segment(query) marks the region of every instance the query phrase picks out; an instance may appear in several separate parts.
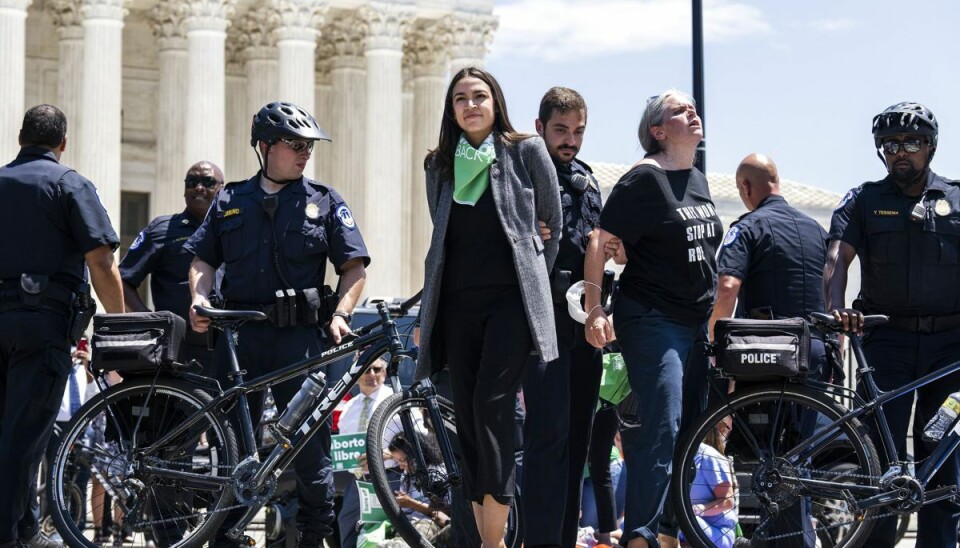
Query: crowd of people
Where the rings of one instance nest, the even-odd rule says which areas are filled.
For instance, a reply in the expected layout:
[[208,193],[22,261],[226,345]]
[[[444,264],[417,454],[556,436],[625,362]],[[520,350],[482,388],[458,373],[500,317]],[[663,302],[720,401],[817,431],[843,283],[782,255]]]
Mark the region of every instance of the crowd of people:
[[[426,194],[434,229],[427,254],[419,326],[418,380],[446,369],[458,424],[464,488],[483,548],[500,547],[516,489],[517,449],[522,449],[522,510],[525,547],[572,547],[582,542],[583,475],[588,459],[597,526],[589,543],[634,548],[677,546],[681,541],[668,491],[677,436],[706,407],[709,361],[703,347],[719,317],[779,319],[828,310],[851,331],[859,331],[864,313],[887,313],[892,321],[868,334],[864,346],[882,389],[901,386],[960,357],[960,184],[936,175],[929,167],[937,147],[938,123],[928,108],[901,102],[875,116],[872,137],[889,175],[851,190],[839,204],[828,232],[781,197],[776,163],[766,155],[751,153],[739,165],[735,182],[747,211],[725,234],[704,175],[693,164],[704,131],[692,97],[671,89],[647,100],[637,133],[645,156],[620,179],[604,204],[590,167],[578,157],[587,125],[587,104],[577,91],[555,86],[542,97],[534,136],[513,129],[502,90],[492,74],[472,66],[454,73],[447,90],[437,146],[424,158]],[[71,375],[70,340],[86,327],[75,301],[92,284],[106,313],[147,310],[137,290],[149,273],[153,305],[190,319],[181,359],[197,359],[211,376],[224,377],[225,343],[207,350],[208,319],[196,314],[192,305],[210,306],[214,291],[227,309],[263,311],[271,321],[240,326],[240,367],[253,377],[323,351],[322,328],[333,345],[347,335],[371,259],[349,205],[332,187],[302,176],[316,142],[331,140],[309,112],[291,103],[272,102],[253,115],[250,141],[262,169],[245,180],[226,184],[221,168],[205,160],[188,167],[184,182],[185,210],[153,220],[133,242],[118,268],[113,255],[120,242],[91,182],[58,161],[67,143],[66,117],[53,105],[34,106],[24,117],[18,158],[0,170],[0,228],[20,236],[0,243],[0,411],[0,547],[53,545],[39,532],[31,487]],[[338,526],[343,547],[355,542],[355,500],[335,515],[329,426],[323,427],[296,459],[299,547],[320,547]],[[704,528],[717,527],[716,546],[735,544],[737,480],[724,448],[731,424],[721,422],[698,454],[704,481],[693,508]],[[636,423],[624,428],[608,406],[597,413],[603,349],[618,343],[636,401]],[[919,510],[919,542],[926,546],[957,546],[957,503],[946,499]],[[362,433],[375,406],[388,396],[382,365],[368,372],[339,426]],[[401,505],[437,536],[450,521],[447,513],[425,506],[408,483]],[[923,425],[960,381],[952,378],[920,390],[915,420]],[[902,453],[913,403],[902,399],[887,404],[892,433]],[[621,521],[609,455],[620,429],[625,490]],[[325,316],[317,298],[329,261],[338,276],[336,304]],[[611,259],[624,265],[610,311],[602,294],[604,265]],[[863,274],[859,303],[845,305],[847,269],[858,256]],[[811,373],[827,379],[825,341],[815,337],[811,350]],[[393,438],[388,454],[409,477],[408,439]],[[568,310],[567,290],[578,281],[584,286],[580,324]],[[875,526],[870,546],[891,546],[893,518]],[[302,385],[296,378],[272,389],[281,410]],[[954,455],[940,469],[936,482],[956,485],[960,463]],[[814,524],[801,503],[777,518]],[[525,418],[519,442],[515,418],[518,391],[522,393]],[[223,529],[211,544],[234,547]],[[803,534],[797,543],[814,547],[816,535]],[[925,459],[930,449],[918,442],[913,455]],[[251,399],[251,415],[259,418],[262,407]]]

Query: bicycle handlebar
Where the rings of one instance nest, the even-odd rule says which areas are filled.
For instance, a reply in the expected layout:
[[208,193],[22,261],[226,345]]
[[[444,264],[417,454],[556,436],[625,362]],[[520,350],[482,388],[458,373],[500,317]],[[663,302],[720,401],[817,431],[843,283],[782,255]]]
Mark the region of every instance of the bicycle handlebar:
[[[833,315],[825,313],[814,312],[809,315],[812,324],[825,331],[840,333],[844,332],[842,322],[835,319]],[[864,315],[862,328],[865,329],[885,324],[889,321],[889,317],[885,315]]]

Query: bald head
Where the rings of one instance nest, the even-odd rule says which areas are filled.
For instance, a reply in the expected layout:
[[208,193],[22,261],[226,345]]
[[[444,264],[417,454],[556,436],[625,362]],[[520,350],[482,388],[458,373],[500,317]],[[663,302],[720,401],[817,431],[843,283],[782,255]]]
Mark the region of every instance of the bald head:
[[741,161],[736,172],[736,182],[741,199],[748,210],[754,210],[766,198],[771,194],[779,195],[779,177],[776,165],[771,158],[765,155],[755,153],[749,155]]
[[191,215],[198,219],[203,219],[214,197],[223,185],[224,177],[222,170],[214,163],[207,161],[199,161],[191,166],[186,173],[184,196],[187,208]]

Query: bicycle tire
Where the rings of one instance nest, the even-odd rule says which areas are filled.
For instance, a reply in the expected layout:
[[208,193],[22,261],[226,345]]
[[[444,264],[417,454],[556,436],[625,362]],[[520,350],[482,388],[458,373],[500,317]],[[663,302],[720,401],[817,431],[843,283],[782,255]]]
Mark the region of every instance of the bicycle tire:
[[[397,414],[414,409],[420,409],[428,430],[436,431],[426,411],[426,399],[406,393],[392,395],[377,407],[369,422],[366,441],[368,466],[375,492],[384,511],[397,534],[412,548],[438,548],[455,545],[457,534],[453,532],[458,528],[461,535],[475,535],[478,543],[480,538],[472,521],[473,515],[469,503],[454,495],[453,490],[459,488],[451,485],[443,471],[434,470],[430,473],[429,480],[422,483],[415,479],[414,484],[432,500],[444,500],[449,504],[463,504],[466,508],[452,508],[448,514],[451,520],[441,540],[430,540],[421,532],[398,504],[388,473],[387,463],[372,448],[386,448],[394,435],[402,430]],[[513,500],[505,532],[505,543],[508,548],[520,547],[523,540],[520,511],[520,494],[518,490]],[[460,453],[456,441],[456,424],[453,403],[437,395],[437,402],[447,435],[454,447],[454,451]],[[453,523],[457,519],[466,519],[462,516],[468,516],[472,523],[466,524]]]
[[[82,529],[71,517],[69,500],[74,472],[77,467],[90,467],[92,489],[84,489],[87,509],[94,515],[110,512],[124,527],[114,527],[115,543],[145,545],[149,539],[159,545],[181,548],[194,548],[212,538],[227,515],[225,511],[233,501],[234,493],[231,485],[200,489],[149,473],[140,465],[147,464],[153,467],[209,475],[230,476],[237,462],[237,442],[229,422],[213,411],[207,412],[197,424],[173,440],[154,458],[137,453],[212,400],[211,396],[197,387],[175,379],[136,379],[124,381],[103,391],[80,408],[65,428],[48,472],[47,498],[55,525],[66,543],[73,547],[97,547],[94,542],[101,533],[91,518]],[[102,500],[94,496],[94,484],[99,484],[113,499],[114,508],[104,508]]]
[[[751,541],[776,545],[780,539],[804,540],[803,535],[816,535],[817,539],[806,539],[812,544],[815,540],[822,546],[848,547],[861,545],[872,529],[878,508],[853,513],[841,495],[781,482],[779,478],[788,476],[869,486],[877,486],[881,471],[877,453],[865,427],[857,419],[844,423],[826,445],[803,464],[792,464],[782,457],[804,439],[809,439],[848,411],[825,393],[797,385],[777,384],[739,390],[706,411],[678,442],[671,485],[671,494],[678,523],[688,543],[697,548],[712,548],[717,545],[707,530],[715,529],[714,535],[733,537],[731,520],[740,525],[743,537]],[[726,517],[713,517],[710,524],[698,522],[692,505],[717,495],[707,477],[712,473],[724,478],[734,478],[739,487],[730,509],[712,510]],[[726,417],[732,417],[733,430],[726,438],[725,456],[700,445],[711,441],[704,438]],[[698,480],[698,464],[711,456],[714,465],[703,466],[703,480]],[[806,530],[801,516],[805,508],[810,519]],[[716,471],[726,467],[725,476]],[[729,464],[723,464],[720,458],[725,458]],[[734,520],[733,509],[739,514]]]

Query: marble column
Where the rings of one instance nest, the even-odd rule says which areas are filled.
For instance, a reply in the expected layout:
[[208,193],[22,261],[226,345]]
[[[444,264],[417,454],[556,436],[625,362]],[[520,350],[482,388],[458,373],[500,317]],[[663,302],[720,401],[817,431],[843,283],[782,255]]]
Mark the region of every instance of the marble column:
[[244,177],[251,177],[261,168],[255,152],[250,145],[250,124],[253,116],[267,103],[281,99],[277,91],[278,67],[278,55],[274,31],[277,23],[276,11],[269,5],[264,5],[249,11],[236,22],[235,28],[231,28],[230,41],[238,45],[246,79],[246,103],[244,117],[246,127],[242,134],[230,138],[242,138],[247,149],[242,162]]
[[187,89],[189,63],[184,23],[187,12],[185,4],[173,2],[161,2],[153,7],[149,14],[157,40],[159,77],[157,98],[156,147],[156,181],[151,203],[153,216],[174,214],[184,209],[183,180],[189,165],[184,157],[184,138],[186,114],[184,108],[187,103]]
[[122,38],[123,20],[126,13],[123,0],[84,0],[81,10],[83,18],[83,75],[80,114],[82,118],[79,129],[76,158],[78,171],[92,181],[97,187],[99,196],[115,228],[119,228],[120,220],[122,113]]
[[[332,86],[330,72],[332,65],[333,46],[321,40],[317,49],[317,58],[315,66],[315,101],[313,113],[319,124],[329,135],[331,131],[332,101]],[[318,142],[314,149],[313,156],[316,179],[327,184],[331,181],[332,171],[333,144],[328,142]]]
[[[273,0],[273,7],[279,14],[279,25],[274,32],[277,40],[279,67],[279,98],[291,102],[309,111],[314,110],[315,98],[315,52],[318,33],[317,28],[321,22],[326,11],[325,0]],[[304,170],[304,177],[315,178],[315,160],[311,157]]]
[[367,282],[370,292],[382,295],[400,295],[402,291],[400,271],[403,265],[402,241],[406,233],[404,220],[400,214],[403,192],[403,170],[406,163],[403,158],[402,91],[402,56],[403,36],[411,14],[404,6],[373,2],[362,7],[359,11],[367,26],[368,32],[365,43],[367,104],[365,149],[367,158],[364,181],[364,193],[367,198],[364,203],[364,237],[372,256],[378,261],[379,269],[369,274]]
[[437,147],[448,80],[447,76],[448,56],[450,40],[442,22],[418,24],[408,37],[407,52],[412,64],[414,105],[413,118],[416,122],[413,128],[410,164],[411,170],[411,184],[408,190],[411,205],[408,262],[411,280],[423,280],[424,262],[432,231],[432,224],[427,205],[423,164],[427,152]]
[[450,69],[452,74],[468,66],[483,67],[487,50],[493,38],[493,34],[498,26],[498,19],[492,15],[476,13],[464,13],[460,12],[446,17],[444,23],[448,27],[452,40],[450,54]]
[[25,109],[25,56],[26,46],[25,23],[28,8],[33,0],[0,0],[0,64],[3,68],[3,76],[0,80],[0,162],[5,164],[14,158],[19,150],[18,135],[22,122]]
[[188,72],[184,145],[184,159],[188,165],[200,160],[206,160],[222,166],[225,158],[225,45],[226,31],[237,0],[179,0],[186,3],[187,9],[185,24],[188,47]]
[[63,164],[72,167],[76,165],[78,139],[74,141],[73,137],[80,135],[79,127],[82,89],[83,49],[83,29],[80,11],[81,5],[78,0],[52,0],[45,6],[57,30],[59,41],[58,80],[57,107],[65,114],[68,123],[67,130],[68,141],[67,146],[60,160]]
[[412,139],[414,122],[414,91],[412,71],[409,57],[404,54],[403,61],[402,78],[403,84],[402,105],[402,144],[401,158],[403,163],[401,187],[401,204],[398,218],[402,221],[400,226],[404,232],[401,241],[401,255],[402,261],[399,268],[400,273],[401,291],[403,295],[409,295],[415,292],[407,259],[411,256],[412,243],[410,238],[411,226],[411,195],[409,190],[412,186],[412,171],[407,164],[412,155]]
[[350,206],[361,229],[367,235],[363,205],[365,201],[364,189],[366,112],[366,66],[363,54],[363,40],[366,33],[366,26],[350,12],[326,26],[321,32],[328,37],[327,42],[333,45],[334,53],[331,59],[330,77],[331,87],[331,105],[328,132],[332,139],[332,159],[330,183],[341,194]]
[[235,181],[248,178],[256,172],[247,169],[246,162],[248,158],[253,158],[253,151],[249,144],[251,113],[248,113],[247,84],[243,63],[244,59],[240,44],[232,38],[231,33],[236,25],[232,24],[228,31],[226,46],[226,73],[225,78],[226,98],[226,112],[225,163],[222,167],[226,181]]

